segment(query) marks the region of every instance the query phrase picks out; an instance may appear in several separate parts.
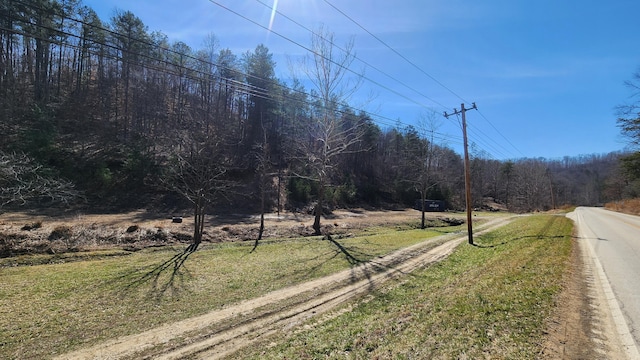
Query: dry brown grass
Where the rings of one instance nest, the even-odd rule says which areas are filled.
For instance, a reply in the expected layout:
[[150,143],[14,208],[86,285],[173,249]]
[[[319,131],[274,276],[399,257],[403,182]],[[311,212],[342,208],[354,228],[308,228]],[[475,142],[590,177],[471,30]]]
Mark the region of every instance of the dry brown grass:
[[605,208],[614,211],[630,214],[636,215],[640,215],[640,197],[635,199],[629,199],[612,202],[605,204]]
[[70,221],[69,225],[56,223],[37,227],[25,226],[21,227],[4,225],[0,229],[0,258],[6,258],[30,254],[48,254],[52,255],[72,252],[102,250],[115,246],[132,251],[151,246],[176,244],[190,240],[189,234],[179,231],[173,231],[160,227],[137,227],[132,231],[125,227],[104,226],[99,224],[86,224],[80,223],[74,224]]
[[[187,216],[181,223],[173,223],[171,217],[140,210],[126,213],[116,214],[37,215],[17,212],[0,214],[0,266],[23,264],[18,257],[38,254],[55,256],[51,261],[58,262],[61,254],[89,252],[117,249],[129,251],[136,251],[144,248],[189,243],[192,238],[193,220]],[[419,225],[420,214],[417,210],[408,209],[400,211],[335,211],[323,221],[323,233],[340,234],[356,234],[374,226],[386,226],[393,225],[413,227]],[[203,239],[204,243],[236,242],[251,241],[257,238],[259,229],[259,216],[227,214],[223,216],[208,216]],[[313,219],[311,215],[299,213],[283,213],[280,217],[275,214],[267,214],[266,227],[262,238],[292,238],[311,235]],[[429,226],[444,226],[443,221],[453,225],[451,220],[462,219],[464,215],[457,213],[430,213],[428,216]],[[495,215],[479,213],[480,217]],[[47,263],[46,258],[41,258],[40,263]]]

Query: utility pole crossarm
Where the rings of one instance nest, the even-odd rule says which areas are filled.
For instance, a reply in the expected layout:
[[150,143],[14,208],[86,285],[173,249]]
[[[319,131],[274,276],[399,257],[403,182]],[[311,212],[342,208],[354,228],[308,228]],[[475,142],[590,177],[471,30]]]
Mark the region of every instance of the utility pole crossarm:
[[477,110],[477,107],[475,102],[473,102],[471,108],[467,109],[464,106],[464,104],[461,104],[461,110],[457,110],[455,107],[453,113],[449,114],[445,111],[444,114],[445,118],[448,118],[453,115],[458,115],[462,114],[468,110]]
[[465,109],[464,103],[461,104],[461,110],[459,111],[454,108],[453,114],[448,114],[444,111],[444,116],[447,118],[452,115],[456,115],[460,114],[462,118],[462,125],[464,145],[464,154],[465,176],[465,190],[466,206],[468,230],[468,240],[469,244],[473,244],[472,218],[471,209],[472,205],[471,192],[470,167],[470,164],[468,152],[468,146],[466,126],[466,110],[478,110],[475,101],[470,109]]

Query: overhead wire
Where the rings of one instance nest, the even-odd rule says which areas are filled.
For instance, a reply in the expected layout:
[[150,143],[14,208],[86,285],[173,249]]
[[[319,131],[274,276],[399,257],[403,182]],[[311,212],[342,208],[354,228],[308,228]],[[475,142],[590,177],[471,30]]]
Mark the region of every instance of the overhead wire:
[[[319,56],[335,65],[340,67],[349,72],[358,76],[362,76],[351,69],[335,62],[333,59],[328,58],[323,55],[304,45],[278,32],[274,31],[252,19],[226,6],[215,0],[208,0],[213,4],[269,32],[274,34],[287,41],[288,41],[312,54]],[[364,75],[363,78],[374,84],[403,98],[415,104],[428,110],[432,110],[432,109],[382,84]],[[430,100],[445,109],[445,106],[432,99],[427,97]],[[304,28],[314,34],[316,33],[305,27]],[[294,23],[298,23],[292,20]],[[427,96],[422,94],[422,96]]]
[[504,157],[506,156],[503,151],[509,152],[509,150],[500,143],[495,141],[481,129],[481,127],[477,126],[468,123],[468,131],[472,134],[477,138],[487,139],[485,143],[494,150],[494,152],[499,154],[500,156]]
[[[361,58],[354,54],[354,58],[362,63],[367,66],[375,70],[410,90],[430,101],[444,109],[448,108],[434,99],[426,95],[402,81],[393,76],[389,74],[383,70],[373,65],[369,62]],[[327,39],[321,34],[316,33],[315,31],[301,23],[293,19],[280,11],[276,9],[273,9],[273,12],[288,20],[298,26],[312,34],[313,36],[317,36],[325,41],[329,41],[331,45],[336,47],[339,50],[345,53],[348,51],[342,47],[338,44],[336,44]],[[261,0],[254,0],[267,8],[271,8],[271,5],[265,3]]]
[[[209,73],[172,62],[167,59],[162,59],[120,48],[105,41],[104,42],[92,41],[94,43],[118,51],[150,60],[173,67],[177,70],[186,70],[187,73],[180,73],[166,68],[155,67],[147,63],[137,65],[157,71],[194,80],[202,80],[202,78],[192,76],[188,73],[197,74],[209,77],[213,77],[236,84],[237,88],[232,89],[237,92],[269,100],[277,100],[281,95],[274,97],[265,89],[231,78],[226,78],[222,76]],[[288,87],[283,84],[272,79],[261,78],[215,62],[209,61],[165,47],[156,44],[148,41],[128,36],[130,40],[170,53],[189,59],[200,62],[233,72],[246,78],[251,78],[271,82],[277,86],[295,93],[301,93],[307,97],[319,97],[312,94]],[[80,50],[84,50],[91,54],[122,61],[123,56],[104,54],[99,54],[77,44],[57,42],[49,37],[40,39],[61,46],[65,45]],[[396,120],[378,114],[355,108],[350,108],[370,116],[377,123],[391,127],[397,124],[408,125]],[[124,35],[107,28],[98,26],[66,15],[57,14],[58,16],[95,29],[104,31],[110,34],[119,36]],[[81,39],[81,35],[66,32],[43,25],[27,22],[23,18],[11,17],[16,20],[27,23],[32,26],[39,27],[52,32],[69,37]],[[445,141],[452,141],[459,144],[459,138],[448,134],[435,132],[435,137]],[[35,38],[39,36],[14,30],[0,27],[4,30]],[[33,8],[44,10],[33,4],[28,4],[18,1]],[[346,114],[341,109],[337,111]]]
[[[282,17],[308,32],[313,36],[317,36],[324,41],[328,42],[333,46],[344,53],[347,53],[347,50],[335,43],[330,39],[325,38],[323,35],[316,32],[310,28],[299,22],[268,4],[267,4],[261,0],[255,0],[260,4],[272,11],[272,14],[277,14]],[[354,59],[375,70],[397,83],[419,95],[439,106],[443,109],[447,110],[447,107],[434,99],[428,96],[395,77],[389,74],[380,68],[373,65],[369,62],[354,54]],[[273,32],[272,28],[268,28],[267,31]],[[401,122],[402,125],[408,126],[408,124]],[[446,138],[439,138],[446,141]],[[462,143],[461,136],[459,142]],[[451,138],[450,134],[448,137]]]
[[[413,67],[459,99],[464,103],[469,103],[464,98],[445,85],[401,53],[391,46],[389,44],[362,25],[356,20],[345,12],[333,4],[328,0],[324,0],[325,3],[342,15],[375,39],[384,46],[409,64]],[[489,119],[483,114],[479,112],[482,118],[510,145],[518,152],[523,155],[521,151],[497,129]],[[497,141],[491,140],[497,143]]]
[[519,148],[514,145],[505,135],[503,135],[501,131],[495,126],[493,124],[482,112],[478,110],[478,112],[483,119],[505,140],[509,145],[524,157],[525,155],[521,152]]
[[[227,67],[223,65],[209,61],[205,61],[192,55],[186,54],[143,40],[129,37],[132,40],[171,53],[193,60],[206,63],[230,71],[248,78],[255,78],[259,80],[273,81],[273,79],[266,79],[242,72],[234,68]],[[266,89],[263,89],[235,79],[219,76],[220,80],[231,82],[237,85],[234,91],[269,100],[275,100]],[[184,70],[208,76],[212,76],[212,74],[207,73],[184,66],[179,65],[170,61],[151,57],[145,54],[139,53],[135,54],[131,53],[131,55],[138,55],[145,58],[163,63]],[[362,62],[387,76],[413,91],[442,107],[443,105],[389,75],[383,71],[358,58]],[[99,27],[71,17],[65,16],[61,16],[67,19],[108,32],[113,35],[121,35],[107,28]],[[353,109],[366,113],[372,117],[378,118],[377,122],[381,123],[385,120],[391,121],[386,124],[391,126],[392,120],[381,115],[359,109]],[[182,76],[193,79],[197,79],[181,73],[172,72],[165,68],[161,69],[144,64],[145,67],[178,76]],[[39,24],[29,23],[32,25],[39,26],[64,35],[74,37],[80,39],[79,35],[68,33]],[[211,2],[242,17],[267,30],[271,31],[252,20],[214,1]],[[306,27],[280,12],[277,13],[314,34],[314,32]],[[278,33],[274,32],[276,35],[280,36],[309,51],[312,51],[304,46]],[[402,95],[382,85],[375,81],[368,79],[375,84],[395,93],[401,96]],[[104,43],[99,44],[120,51],[125,51],[110,44]],[[445,140],[455,138],[448,134],[441,134],[441,138]],[[284,87],[291,91],[297,92],[298,90],[289,88],[285,86]],[[75,47],[79,49],[79,46],[72,45],[67,43],[67,46]],[[283,84],[276,82],[277,86],[283,87]],[[313,94],[305,93],[305,96],[309,96],[313,97]],[[256,0],[263,5],[269,6],[258,0]],[[353,72],[351,69],[345,68],[347,70]],[[407,100],[412,100],[403,96]],[[44,40],[51,41],[49,38]],[[122,60],[120,57],[116,60]]]
[[[470,127],[467,123],[467,137],[470,143],[472,148],[477,147],[482,144],[485,147],[489,147],[494,148],[489,143],[489,145],[478,137],[476,139],[474,131]],[[484,148],[480,149],[492,159],[496,159],[495,155]],[[460,113],[456,112],[455,114],[457,121],[462,129],[462,122],[460,118]]]
[[[281,94],[273,95],[265,89],[231,78],[226,78],[220,75],[216,75],[172,62],[167,59],[156,58],[143,53],[128,51],[108,43],[104,42],[92,42],[94,43],[129,55],[133,57],[143,58],[173,67],[175,71],[165,67],[159,67],[146,63],[132,64],[164,73],[188,79],[202,81],[200,77],[192,76],[196,74],[216,78],[236,85],[232,91],[268,100],[276,100],[284,96]],[[82,47],[79,43],[73,44],[69,42],[64,43],[50,38],[45,38],[38,35],[25,33],[17,30],[0,27],[0,29],[18,34],[35,38],[60,46],[66,46],[79,50],[84,50],[88,54],[98,55],[118,61],[124,61],[123,56],[113,55],[109,53],[98,53]],[[226,69],[248,78],[252,76],[236,69],[227,67],[182,53],[133,37],[128,38],[133,41],[139,42],[176,55]],[[80,35],[70,33],[49,27],[45,25],[28,22],[23,19],[12,16],[12,19],[29,25],[35,28],[39,28],[71,38],[81,39]],[[365,114],[377,123],[384,124],[385,119],[389,125],[394,121],[384,116],[359,109],[351,108]],[[65,15],[64,18],[111,33],[113,35],[123,35],[103,27],[99,27]],[[278,86],[293,92],[300,92],[306,97],[314,97],[314,95],[287,87],[278,82],[273,82]],[[448,134],[438,134],[443,139],[448,139]],[[267,81],[272,81],[272,79],[266,79],[254,76],[254,78]],[[338,112],[344,115],[345,111],[338,109]],[[177,72],[184,69],[185,73]],[[312,104],[307,101],[307,105]]]
[[468,102],[455,92],[428,73],[405,56],[392,47],[387,43],[379,37],[367,29],[363,26],[357,21],[334,5],[328,0],[324,0],[328,5],[348,19],[386,47],[391,51],[397,55],[416,69],[428,77],[436,83],[464,102]]
[[398,92],[371,78],[358,73],[357,72],[314,50],[278,32],[274,31],[252,19],[226,6],[215,0],[209,0],[212,4],[216,5],[225,10],[230,12],[259,27],[305,50],[310,53],[320,57],[341,68],[351,73],[356,76],[361,77],[377,86],[378,86],[423,108],[430,110],[430,108],[424,104],[410,98],[405,95]]

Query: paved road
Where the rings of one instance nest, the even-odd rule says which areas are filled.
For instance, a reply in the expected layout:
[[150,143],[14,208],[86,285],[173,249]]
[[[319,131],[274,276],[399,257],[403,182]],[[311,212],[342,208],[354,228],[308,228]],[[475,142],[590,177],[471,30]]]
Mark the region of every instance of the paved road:
[[629,357],[635,359],[639,358],[637,349],[640,344],[640,217],[622,214],[598,208],[579,207],[570,216],[577,224],[579,241],[585,241],[592,253],[597,266],[602,269],[605,287],[609,287],[612,294],[610,303],[613,317],[618,317],[617,326]]

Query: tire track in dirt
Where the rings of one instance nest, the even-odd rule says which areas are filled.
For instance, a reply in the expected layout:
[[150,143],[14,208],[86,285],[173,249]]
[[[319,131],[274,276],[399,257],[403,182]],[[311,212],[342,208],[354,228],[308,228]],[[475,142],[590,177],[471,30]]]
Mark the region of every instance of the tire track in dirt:
[[[459,234],[442,236],[422,242],[352,268],[332,275],[280,290],[196,317],[169,324],[137,334],[123,337],[57,357],[57,359],[135,359],[146,358],[161,359],[202,358],[213,359],[220,358],[282,329],[292,327],[314,316],[325,313],[339,305],[374,289],[390,279],[401,277],[413,271],[446,258],[467,237]],[[484,224],[476,234],[493,230],[510,222],[514,218],[499,218]]]

